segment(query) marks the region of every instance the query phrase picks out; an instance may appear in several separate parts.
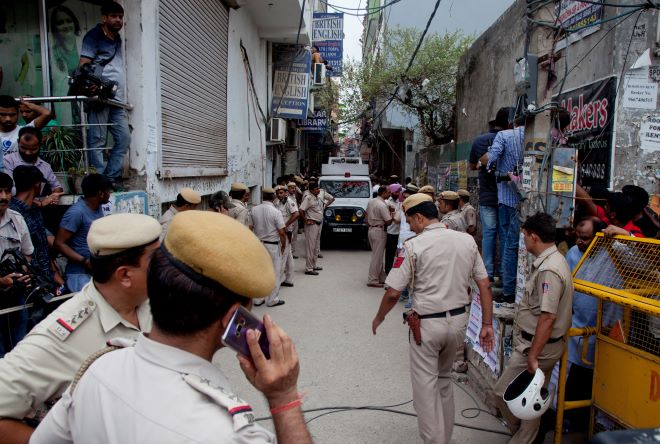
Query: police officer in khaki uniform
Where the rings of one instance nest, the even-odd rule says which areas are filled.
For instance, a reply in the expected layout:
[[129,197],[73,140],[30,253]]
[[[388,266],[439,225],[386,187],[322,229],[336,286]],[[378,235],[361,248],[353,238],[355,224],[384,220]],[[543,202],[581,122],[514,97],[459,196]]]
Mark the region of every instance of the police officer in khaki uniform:
[[466,226],[465,221],[459,209],[459,195],[453,191],[444,191],[438,195],[438,207],[440,212],[444,214],[440,222],[444,224],[451,230],[462,232],[466,232],[467,227]]
[[405,241],[402,251],[386,280],[386,290],[377,313],[372,323],[372,330],[374,334],[390,310],[396,305],[402,290],[409,288],[412,301],[412,308],[420,317],[421,344],[410,343],[411,378],[413,390],[413,403],[418,416],[419,433],[424,443],[449,443],[454,423],[454,404],[450,373],[458,345],[463,342],[468,318],[466,308],[471,301],[467,290],[474,278],[480,291],[483,314],[483,323],[480,333],[480,345],[487,351],[492,350],[494,337],[492,325],[492,298],[487,274],[474,239],[466,234],[446,229],[438,220],[438,210],[432,199],[425,194],[417,193],[407,198],[402,204],[411,228],[418,235]]
[[297,232],[298,226],[297,222],[299,217],[299,213],[297,204],[293,198],[288,193],[287,187],[281,186],[275,187],[277,198],[275,201],[275,206],[282,214],[285,225],[285,231],[287,243],[283,255],[283,262],[281,276],[281,285],[285,287],[293,287],[294,263],[292,249],[294,238],[293,231]]
[[159,221],[162,227],[162,236],[163,238],[172,219],[178,212],[196,209],[199,203],[201,203],[201,197],[200,193],[190,188],[181,188],[177,196],[175,204],[171,205],[169,209],[160,217]]
[[[296,208],[298,208],[302,201],[302,193],[298,185],[294,182],[289,182],[287,186],[289,197],[292,202],[296,204]],[[296,245],[299,228],[299,224],[300,216],[294,225],[292,225],[292,232],[291,247],[292,257],[297,260],[298,256],[296,253]]]
[[91,255],[92,281],[35,327],[17,346],[0,361],[0,437],[7,442],[26,442],[34,429],[21,420],[25,418],[40,419],[45,411],[44,403],[57,400],[73,379],[78,368],[89,355],[105,346],[107,340],[119,336],[134,338],[142,331],[151,331],[151,317],[146,291],[146,272],[151,252],[158,247],[161,227],[157,220],[146,215],[130,214],[115,214],[93,221],[87,239]]
[[368,275],[367,286],[372,287],[383,287],[385,279],[385,272],[384,261],[387,238],[386,227],[392,223],[392,211],[386,201],[390,197],[390,192],[388,186],[380,186],[377,193],[377,197],[372,199],[367,206],[365,219],[368,226],[368,237],[371,248],[371,255]]
[[465,222],[466,227],[466,231],[468,234],[475,235],[477,228],[477,215],[476,210],[470,203],[470,192],[464,189],[460,189],[456,192],[459,196],[459,208]]
[[432,198],[432,200],[435,200],[435,191],[433,187],[429,185],[425,185],[420,188],[417,192],[425,194]]
[[308,191],[305,195],[299,209],[305,225],[306,265],[305,275],[319,275],[318,271],[322,270],[322,267],[317,267],[316,263],[318,255],[317,250],[317,238],[320,236],[321,226],[323,218],[324,205],[319,197],[320,189],[316,182],[309,182]]
[[229,211],[229,216],[235,219],[252,230],[253,225],[250,211],[247,202],[249,201],[250,193],[249,189],[244,183],[232,183],[230,189],[231,203],[236,206]]
[[[76,385],[66,392],[37,429],[31,441],[36,444],[69,442],[103,444],[127,442],[169,444],[180,443],[272,443],[276,441],[273,434],[256,423],[252,408],[235,394],[227,377],[211,361],[216,351],[222,347],[220,339],[239,307],[249,310],[253,299],[267,296],[275,285],[275,275],[269,255],[256,237],[241,224],[224,215],[205,211],[189,211],[175,216],[161,248],[154,251],[148,274],[148,294],[153,314],[153,327],[149,335],[139,335],[134,345],[129,341],[112,341],[124,349],[107,352],[88,367]],[[234,326],[247,343],[249,357],[239,356],[239,363],[249,382],[267,398],[279,444],[311,444],[311,437],[305,425],[297,385],[299,362],[293,342],[267,315],[263,319],[269,344],[270,359],[261,351],[255,331],[237,329],[245,324],[244,315],[239,312]],[[215,359],[233,359],[232,353]]]
[[509,384],[526,368],[532,374],[539,368],[544,372],[546,384],[550,383],[551,373],[556,363],[560,358],[566,345],[565,336],[572,323],[572,309],[573,287],[571,271],[565,259],[555,246],[556,229],[554,219],[549,214],[539,213],[528,218],[522,227],[526,249],[537,258],[532,264],[523,297],[518,306],[514,322],[513,353],[494,389],[499,408],[514,435],[509,442],[518,444],[534,442],[542,418],[522,421],[512,415],[502,397]]

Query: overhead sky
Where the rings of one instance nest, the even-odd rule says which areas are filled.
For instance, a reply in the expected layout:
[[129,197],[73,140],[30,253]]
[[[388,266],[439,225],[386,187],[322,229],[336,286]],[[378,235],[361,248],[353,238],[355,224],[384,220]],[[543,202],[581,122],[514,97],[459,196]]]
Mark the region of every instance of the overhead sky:
[[[466,34],[474,33],[478,35],[485,31],[515,0],[442,0],[431,26],[432,31],[440,33],[462,30]],[[385,10],[390,26],[395,25],[410,27],[424,28],[435,4],[435,0],[403,0]],[[344,58],[361,58],[361,39],[363,17],[344,15]],[[365,8],[367,0],[327,0],[330,4],[350,8]],[[328,12],[337,12],[332,7],[328,6]],[[390,0],[383,0],[383,3],[392,1]],[[363,9],[362,13],[367,12]]]

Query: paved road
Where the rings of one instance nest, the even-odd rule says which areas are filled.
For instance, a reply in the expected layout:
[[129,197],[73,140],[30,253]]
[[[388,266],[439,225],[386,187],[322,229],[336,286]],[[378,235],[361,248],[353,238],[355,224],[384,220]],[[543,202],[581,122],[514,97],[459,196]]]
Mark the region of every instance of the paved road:
[[[409,377],[407,330],[402,322],[403,305],[399,304],[386,319],[375,337],[371,332],[371,322],[384,292],[380,289],[365,287],[370,252],[348,242],[336,248],[322,251],[325,257],[318,262],[324,269],[319,276],[304,276],[304,256],[296,260],[296,279],[294,288],[282,288],[280,295],[287,305],[274,308],[259,307],[254,310],[260,316],[267,312],[294,338],[301,361],[300,390],[305,394],[304,409],[310,409],[332,406],[385,406],[407,403],[393,408],[413,414],[411,388]],[[415,417],[385,412],[361,410],[335,413],[312,419],[325,412],[312,412],[305,414],[312,434],[316,443],[420,443]],[[244,378],[232,351],[223,349],[216,355],[214,362],[222,368],[234,385],[235,392],[252,404],[258,417],[268,416],[268,410],[263,398]],[[460,410],[476,406],[466,393],[455,387],[456,421],[468,425],[501,431],[505,429],[499,421],[484,413],[474,419],[461,418]],[[488,440],[489,444],[506,443],[507,436],[455,426],[452,443],[474,443]],[[271,423],[265,420],[264,425],[272,429]],[[303,236],[299,236],[301,253]]]

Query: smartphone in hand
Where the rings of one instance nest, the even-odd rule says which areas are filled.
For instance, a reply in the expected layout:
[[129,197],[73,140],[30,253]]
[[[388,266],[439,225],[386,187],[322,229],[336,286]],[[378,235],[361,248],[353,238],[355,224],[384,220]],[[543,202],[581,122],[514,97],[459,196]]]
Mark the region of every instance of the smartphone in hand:
[[236,351],[240,354],[251,359],[249,348],[246,335],[248,330],[254,330],[258,337],[258,341],[261,349],[267,359],[270,359],[268,338],[263,323],[245,308],[241,306],[234,313],[225,331],[222,336],[222,343]]

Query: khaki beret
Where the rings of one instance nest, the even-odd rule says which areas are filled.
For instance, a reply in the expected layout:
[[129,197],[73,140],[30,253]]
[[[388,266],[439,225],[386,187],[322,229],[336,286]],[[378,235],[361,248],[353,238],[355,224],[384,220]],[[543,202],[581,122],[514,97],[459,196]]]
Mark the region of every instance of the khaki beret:
[[294,181],[300,184],[301,183],[303,183],[304,179],[301,177],[297,175],[296,174],[293,178]]
[[276,190],[274,188],[270,187],[263,187],[262,190],[263,193],[270,194],[274,194]]
[[183,188],[179,190],[179,194],[182,196],[185,201],[191,204],[199,204],[201,201],[201,197],[200,193],[190,188]]
[[404,211],[405,212],[423,202],[433,202],[432,198],[426,194],[422,193],[416,193],[406,198],[402,204]]
[[287,187],[297,187],[297,184],[294,182],[289,182],[287,185]]
[[100,218],[93,222],[88,232],[87,241],[90,253],[95,256],[109,256],[133,248],[148,245],[158,240],[162,232],[162,228],[159,222],[154,218],[143,214],[125,213],[119,213]]
[[419,188],[416,186],[412,184],[409,184],[405,186],[405,191],[413,194],[419,192]]
[[310,182],[307,180],[303,180],[302,184],[303,183],[305,185],[306,185]]
[[248,188],[245,184],[241,183],[232,183],[231,186],[230,191],[247,191],[248,189]]
[[440,199],[445,200],[449,200],[451,201],[460,199],[459,198],[459,196],[457,192],[451,191],[444,191],[440,193],[439,198]]
[[399,179],[399,176],[394,174],[395,175],[391,175],[390,178],[391,179]]
[[418,192],[421,193],[429,193],[435,195],[435,191],[432,186],[428,185],[426,185],[419,188]]
[[286,187],[283,185],[277,185],[274,189],[275,193],[276,192],[280,190],[282,190],[287,191],[287,187]]
[[461,197],[470,197],[470,192],[467,190],[463,189],[459,189],[457,192],[457,194]]
[[198,275],[216,282],[236,294],[250,298],[261,298],[270,294],[275,285],[275,274],[269,254],[255,235],[246,227],[232,218],[220,213],[192,210],[178,213],[172,220],[164,240],[164,247],[172,258],[182,263]]

